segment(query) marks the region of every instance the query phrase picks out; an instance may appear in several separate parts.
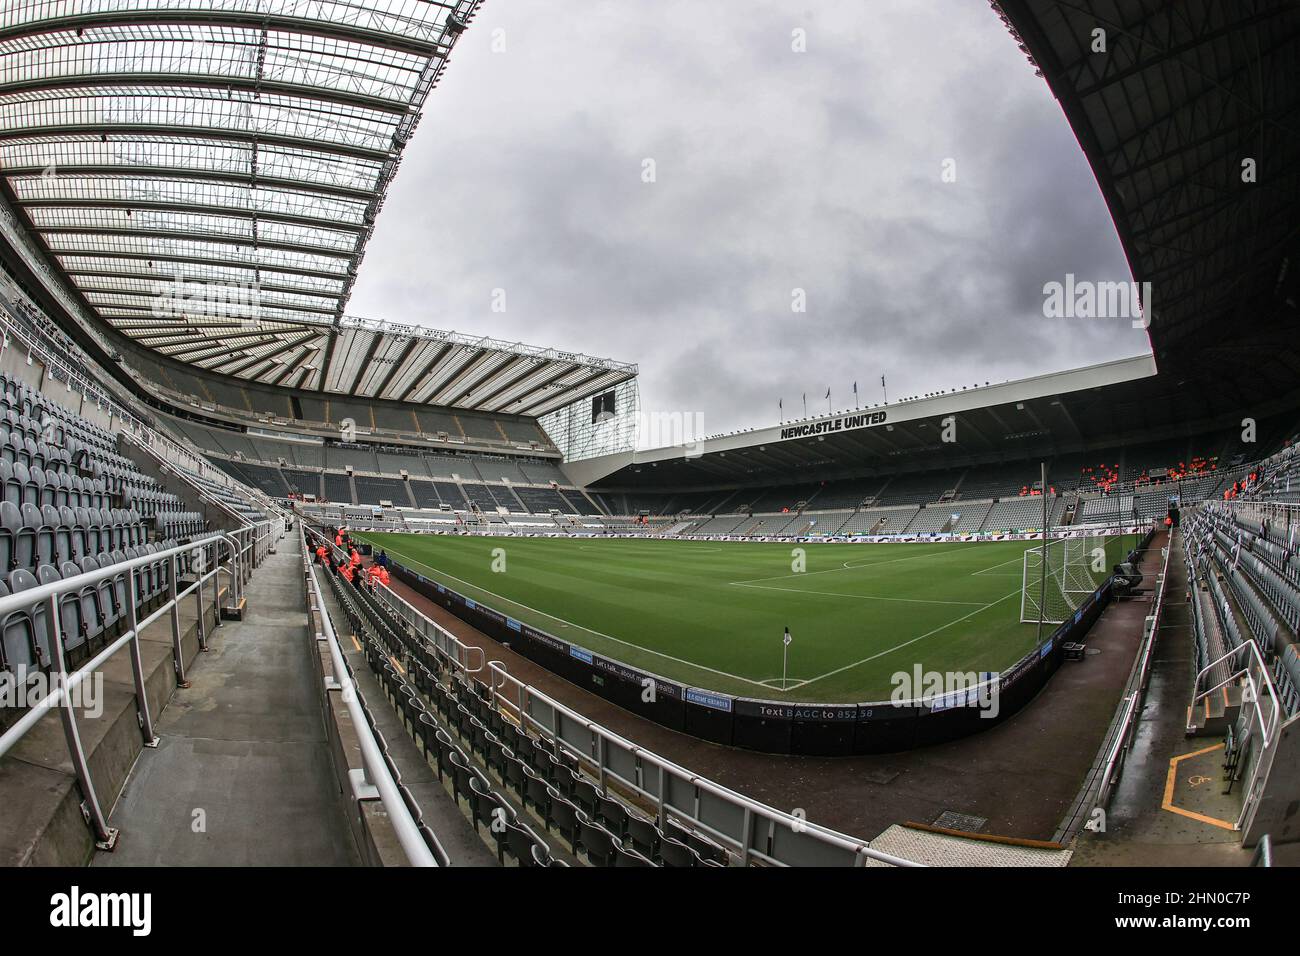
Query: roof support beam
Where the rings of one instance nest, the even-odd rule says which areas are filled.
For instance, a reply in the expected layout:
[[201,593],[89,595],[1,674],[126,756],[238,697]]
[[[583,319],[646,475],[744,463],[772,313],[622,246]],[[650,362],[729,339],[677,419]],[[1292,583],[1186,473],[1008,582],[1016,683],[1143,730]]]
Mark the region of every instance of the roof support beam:
[[[222,183],[246,186],[250,184],[250,173],[194,169],[181,166],[151,166],[120,164],[90,164],[58,160],[57,167],[58,175],[75,176],[107,176],[125,178],[168,179]],[[359,201],[363,205],[370,200],[371,190],[361,187],[351,187],[264,175],[259,172],[256,187],[271,190],[284,190],[309,195]],[[2,168],[4,175],[15,178],[40,176],[47,167],[13,165]]]
[[[152,291],[144,289],[125,289],[103,288],[81,285],[79,290],[84,294],[93,294],[158,299],[162,297],[158,291]],[[305,312],[323,315],[332,315],[333,311],[329,307],[304,305],[296,304],[292,305],[277,303],[263,303],[259,301],[257,305],[259,309],[281,309],[296,312]],[[134,308],[130,306],[114,306],[118,308]],[[264,291],[259,286],[259,291]]]
[[[120,26],[182,25],[186,26],[243,28],[254,31],[264,30],[330,38],[420,56],[432,56],[443,48],[441,44],[442,29],[432,24],[425,25],[425,37],[406,36],[353,24],[258,11],[252,8],[225,10],[209,7],[192,9],[105,10],[92,13],[43,18],[36,22],[21,23],[0,29],[0,42],[64,32]],[[411,19],[392,17],[394,21]]]
[[246,260],[215,257],[181,256],[169,254],[92,250],[83,251],[73,250],[51,250],[52,254],[58,256],[77,256],[82,255],[100,258],[127,259],[146,261],[173,262],[270,271],[337,281],[343,277],[338,273],[281,264],[254,263]]
[[[144,210],[218,216],[248,220],[266,221],[357,234],[363,228],[359,225],[317,217],[285,212],[252,210],[236,206],[225,206],[162,201],[66,196],[68,197],[38,198],[20,201],[24,208],[91,209],[121,210],[130,212]],[[73,227],[37,227],[44,231],[80,231]]]
[[62,235],[119,236],[212,243],[266,250],[291,252],[350,260],[358,256],[359,252],[299,243],[258,239],[230,234],[150,229],[135,229],[128,227],[104,226],[82,227],[70,226],[40,227],[36,229],[44,236]]
[[223,374],[232,375],[237,375],[245,369],[274,357],[278,357],[287,351],[300,345],[305,344],[315,338],[318,333],[312,332],[301,337],[284,342],[280,346],[268,353],[238,359],[223,369]]
[[394,116],[402,116],[408,111],[406,104],[381,97],[296,83],[237,76],[161,74],[143,73],[81,74],[50,76],[0,83],[0,95],[38,90],[54,91],[86,88],[105,89],[116,87],[127,88],[145,86],[169,88],[187,88],[226,91],[238,90],[254,94],[271,94],[357,108]]
[[121,137],[122,141],[133,142],[142,137],[161,137],[210,139],[225,142],[256,143],[380,162],[389,161],[395,154],[395,147],[381,149],[289,135],[208,127],[126,123],[90,124],[61,124],[30,126],[0,131],[0,142],[17,139],[78,136],[98,136],[107,141],[114,141],[109,137]]
[[379,385],[374,392],[374,397],[382,399],[393,379],[409,359],[414,350],[424,344],[419,340],[413,337],[409,340],[400,355],[393,363],[390,369],[383,377]]

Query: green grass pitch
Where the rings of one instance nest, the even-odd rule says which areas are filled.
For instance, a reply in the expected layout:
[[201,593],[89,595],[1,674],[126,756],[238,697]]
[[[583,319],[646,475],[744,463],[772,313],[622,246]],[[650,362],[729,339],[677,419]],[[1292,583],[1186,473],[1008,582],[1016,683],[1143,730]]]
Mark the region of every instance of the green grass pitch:
[[[915,668],[942,673],[1004,670],[1034,647],[1037,626],[1019,623],[1023,553],[1032,542],[877,544],[809,544],[613,538],[528,538],[370,533],[357,535],[419,573],[513,617],[594,652],[690,685],[742,696],[777,700],[848,703],[890,699],[893,674]],[[1107,570],[1136,539],[1129,536],[1107,541]],[[787,686],[782,690],[782,635],[787,625],[792,633]],[[504,549],[504,570],[494,571],[494,549]],[[805,553],[805,570],[795,570],[798,548]]]

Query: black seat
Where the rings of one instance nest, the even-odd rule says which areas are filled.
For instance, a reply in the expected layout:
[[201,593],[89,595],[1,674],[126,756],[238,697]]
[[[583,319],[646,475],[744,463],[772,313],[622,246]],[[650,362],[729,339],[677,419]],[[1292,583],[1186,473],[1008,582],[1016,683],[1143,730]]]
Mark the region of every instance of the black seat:
[[577,831],[577,820],[578,808],[556,790],[552,789],[548,794],[546,821],[547,826],[557,831],[571,846],[575,846],[578,840]]
[[[508,824],[505,831],[505,843],[509,853],[518,863],[522,867],[534,867],[549,864],[549,851],[544,842],[529,828],[521,823]],[[538,848],[545,850],[545,857],[548,863],[539,863],[533,852]]]
[[656,856],[661,836],[653,822],[637,815],[629,813],[626,820],[625,837],[630,843],[632,847],[645,856],[652,858]]
[[659,847],[658,858],[662,865],[666,867],[688,868],[700,865],[697,855],[686,844],[665,836],[661,839]]
[[613,866],[616,838],[597,823],[593,821],[582,811],[578,811],[576,815],[578,830],[578,844],[593,866]]
[[596,820],[617,837],[620,841],[625,837],[628,818],[628,811],[621,803],[611,797],[603,796],[598,798],[597,805]]
[[652,867],[656,865],[649,859],[635,850],[627,848],[615,847],[614,849],[612,865],[616,867]]

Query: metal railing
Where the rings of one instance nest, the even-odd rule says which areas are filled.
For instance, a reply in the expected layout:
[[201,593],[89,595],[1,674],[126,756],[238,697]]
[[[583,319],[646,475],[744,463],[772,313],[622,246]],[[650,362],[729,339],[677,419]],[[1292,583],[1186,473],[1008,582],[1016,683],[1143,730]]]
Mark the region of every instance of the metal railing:
[[[657,808],[658,825],[663,827],[669,814],[710,837],[737,855],[743,864],[793,865],[876,864],[911,867],[923,865],[873,849],[869,843],[807,821],[804,817],[778,810],[698,775],[614,733],[509,674],[501,661],[486,661],[488,684],[497,705],[522,728],[533,732],[579,759],[604,790],[611,780]],[[467,677],[483,672],[484,649],[465,644],[389,588],[375,589],[382,600],[453,667]]]
[[[178,686],[188,686],[182,643],[181,601],[193,593],[196,597],[198,642],[201,650],[207,650],[204,583],[212,580],[212,606],[217,627],[221,624],[217,575],[225,573],[236,579],[241,574],[239,550],[227,536],[215,532],[193,541],[0,598],[0,628],[14,614],[26,612],[32,615],[34,630],[37,613],[44,612],[53,656],[53,688],[0,736],[1,758],[51,710],[60,709],[67,747],[83,799],[83,808],[99,849],[112,849],[117,840],[117,829],[109,827],[92,780],[86,752],[81,739],[72,692],[119,651],[126,647],[130,651],[138,717],[146,748],[158,745],[149,708],[140,641],[141,631],[170,612],[174,666]],[[72,595],[79,597],[83,589],[119,578],[126,574],[125,630],[88,662],[70,673],[67,669],[67,652],[64,646],[61,598]],[[165,562],[168,568],[168,591],[164,603],[141,619],[137,585],[142,570]],[[182,557],[186,557],[196,579],[182,589],[179,584]],[[221,565],[221,550],[229,551],[230,567]],[[21,676],[5,673],[3,678],[19,682]]]
[[323,631],[315,636],[327,644],[333,668],[333,679],[326,682],[326,692],[340,691],[343,702],[354,716],[352,724],[356,732],[362,756],[364,769],[359,776],[351,772],[354,800],[366,799],[368,787],[373,787],[389,816],[398,840],[410,863],[415,866],[436,867],[438,862],[424,839],[401,794],[365,715],[361,710],[355,683],[347,666],[328,610],[323,599],[312,561],[305,528],[299,533],[311,611],[317,614]]
[[[1198,672],[1193,684],[1193,695],[1189,713],[1195,713],[1199,704],[1215,692],[1239,682],[1243,684],[1241,705],[1253,716],[1248,725],[1258,728],[1260,738],[1259,755],[1267,750],[1274,740],[1274,735],[1281,718],[1281,709],[1272,676],[1256,642],[1252,639],[1247,639],[1218,659],[1209,663]],[[1239,829],[1249,813],[1261,782],[1260,777],[1263,761],[1257,758],[1253,761],[1249,784],[1245,789],[1243,803],[1235,828]],[[1203,690],[1198,689],[1218,664],[1237,665],[1243,657],[1245,661],[1226,677]],[[1263,696],[1267,697],[1267,708],[1261,704]]]
[[1252,867],[1259,867],[1268,868],[1273,866],[1272,842],[1270,834],[1265,834],[1260,839],[1255,848],[1250,865]]
[[[869,843],[807,821],[804,817],[773,808],[706,779],[623,738],[509,674],[501,661],[489,661],[490,687],[494,699],[524,727],[544,737],[577,758],[593,772],[603,792],[611,779],[656,807],[656,825],[665,828],[669,814],[711,837],[740,858],[742,866],[757,861],[770,865],[834,865],[838,860],[860,867],[871,861],[892,866],[914,867],[923,865],[871,848]],[[504,689],[513,691],[513,701]]]

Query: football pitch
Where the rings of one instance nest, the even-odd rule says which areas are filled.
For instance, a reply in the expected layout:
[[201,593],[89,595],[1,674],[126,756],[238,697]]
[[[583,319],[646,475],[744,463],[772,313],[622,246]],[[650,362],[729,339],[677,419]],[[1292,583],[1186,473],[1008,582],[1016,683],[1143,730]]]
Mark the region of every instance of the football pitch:
[[[824,703],[888,700],[896,672],[1002,672],[1035,646],[1037,625],[1019,623],[1024,553],[1034,542],[875,544],[809,544],[614,538],[531,538],[362,533],[355,536],[385,550],[401,564],[464,595],[566,641],[678,682],[744,697]],[[1106,540],[1106,569],[1092,574],[1098,584],[1136,539],[1133,535]],[[786,682],[782,684],[783,632],[791,631]]]

